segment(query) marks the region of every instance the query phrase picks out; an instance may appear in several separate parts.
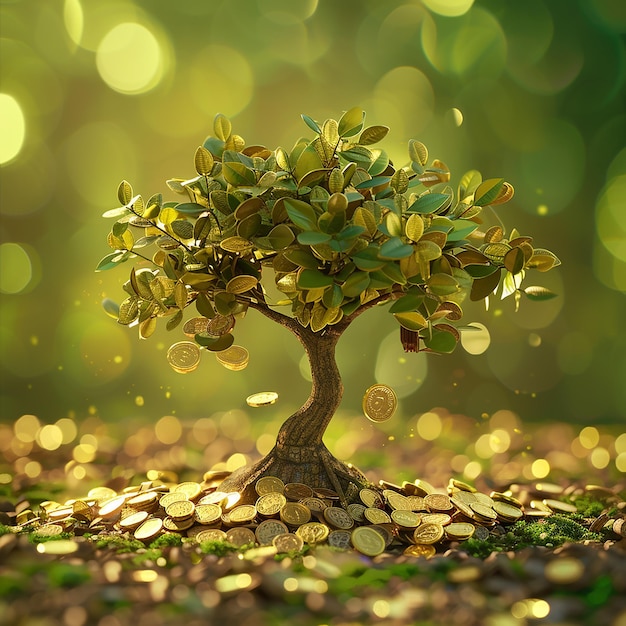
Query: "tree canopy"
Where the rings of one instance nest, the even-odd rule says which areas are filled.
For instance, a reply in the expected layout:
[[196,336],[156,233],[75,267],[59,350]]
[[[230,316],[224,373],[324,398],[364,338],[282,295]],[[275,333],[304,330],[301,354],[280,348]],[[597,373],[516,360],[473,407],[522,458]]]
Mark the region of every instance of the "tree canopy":
[[[528,270],[547,271],[561,262],[550,250],[534,247],[532,238],[496,225],[482,229],[484,209],[508,202],[515,194],[512,185],[501,178],[485,179],[475,170],[465,173],[453,188],[448,167],[438,159],[431,160],[426,146],[415,139],[408,142],[408,164],[396,168],[383,149],[375,147],[390,131],[385,125],[364,126],[365,113],[358,106],[320,124],[306,114],[301,117],[313,137],[299,138],[290,150],[247,144],[222,114],[215,117],[212,135],[195,151],[193,177],[167,180],[168,188],[184,198],[180,201],[164,201],[160,192],[145,200],[124,180],[117,190],[121,206],[103,213],[115,221],[107,239],[112,252],[101,260],[96,270],[108,270],[130,260],[134,263],[124,289],[128,296],[118,307],[109,302],[108,307],[122,325],[138,325],[141,338],[150,337],[161,317],[170,331],[182,323],[184,310],[193,303],[200,317],[189,327],[197,345],[217,353],[232,346],[235,322],[244,317],[249,307],[272,312],[275,320],[284,315],[317,334],[338,323],[345,324],[370,306],[390,301],[389,311],[400,325],[403,345],[409,351],[451,352],[459,342],[464,300],[485,300],[500,290],[501,297],[547,299],[556,295],[543,287],[521,287]],[[278,289],[269,290],[269,280]]]

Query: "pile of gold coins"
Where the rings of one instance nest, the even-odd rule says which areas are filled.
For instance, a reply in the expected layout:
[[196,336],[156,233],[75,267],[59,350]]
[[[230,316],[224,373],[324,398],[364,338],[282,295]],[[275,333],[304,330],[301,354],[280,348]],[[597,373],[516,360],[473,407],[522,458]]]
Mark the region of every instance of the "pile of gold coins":
[[[577,509],[574,505],[549,497],[528,500],[527,506],[509,492],[485,494],[465,483],[451,479],[444,494],[422,480],[396,485],[382,481],[378,485],[354,491],[353,501],[342,507],[338,493],[328,489],[313,488],[301,483],[284,483],[278,477],[264,476],[255,483],[257,499],[254,504],[242,503],[239,492],[222,492],[218,487],[228,472],[206,472],[203,483],[189,482],[176,483],[174,474],[152,471],[147,475],[150,480],[118,492],[106,487],[95,487],[83,498],[60,503],[43,502],[38,513],[28,510],[20,512],[16,521],[20,530],[32,530],[40,535],[49,536],[69,532],[76,534],[116,534],[134,538],[148,544],[164,533],[176,533],[197,542],[227,542],[238,548],[245,546],[273,546],[277,552],[298,552],[306,545],[326,544],[341,549],[354,549],[367,556],[374,557],[386,551],[430,558],[437,552],[437,547],[471,538],[486,539],[491,531],[500,531],[518,520],[550,516],[555,513],[573,513]],[[598,518],[596,524],[612,524],[617,535],[626,536],[626,525],[621,514],[613,520]]]

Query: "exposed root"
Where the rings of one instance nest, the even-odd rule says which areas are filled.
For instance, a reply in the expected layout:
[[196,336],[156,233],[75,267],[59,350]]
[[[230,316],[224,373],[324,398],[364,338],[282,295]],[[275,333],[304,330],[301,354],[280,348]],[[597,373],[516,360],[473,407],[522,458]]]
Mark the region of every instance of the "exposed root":
[[220,486],[221,491],[238,491],[242,496],[241,502],[254,502],[258,497],[253,486],[261,477],[270,475],[280,478],[284,483],[297,482],[306,484],[313,488],[317,487],[330,489],[338,493],[343,506],[355,500],[359,490],[370,483],[358,469],[335,458],[323,444],[315,446],[276,446],[262,459],[253,465],[239,469],[226,479]]

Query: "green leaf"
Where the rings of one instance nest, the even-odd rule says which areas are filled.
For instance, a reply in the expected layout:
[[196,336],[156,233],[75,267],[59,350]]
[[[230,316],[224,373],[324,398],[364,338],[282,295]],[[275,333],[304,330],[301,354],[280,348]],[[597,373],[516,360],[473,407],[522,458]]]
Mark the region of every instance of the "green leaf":
[[405,245],[399,237],[393,237],[384,243],[383,243],[380,248],[379,254],[381,258],[390,259],[400,259],[408,257],[412,255],[414,251],[413,246],[406,244]]
[[450,201],[450,197],[446,194],[436,193],[430,193],[430,192],[422,195],[412,204],[408,207],[407,212],[412,213],[430,214],[438,210],[444,206]]
[[222,173],[226,181],[235,187],[244,186],[254,186],[256,182],[256,177],[254,172],[242,163],[238,162],[228,162],[222,164]]
[[315,245],[325,243],[331,240],[331,235],[326,233],[311,231],[303,231],[297,235],[297,239],[300,244],[305,245]]
[[364,181],[354,186],[357,189],[364,189],[376,187],[389,183],[391,179],[389,176],[376,176]]
[[407,172],[403,169],[398,169],[393,175],[390,182],[391,187],[395,190],[397,194],[402,194],[407,191],[409,184],[409,178]]
[[270,231],[267,237],[273,250],[280,250],[285,248],[291,244],[294,240],[294,232],[285,224],[279,224]]
[[321,134],[322,131],[317,122],[307,115],[303,114],[302,113],[301,117],[307,126],[317,134]]
[[139,334],[141,339],[146,339],[150,337],[155,331],[157,326],[157,321],[155,317],[150,317],[139,324]]
[[518,247],[514,247],[505,254],[503,261],[505,267],[510,273],[514,274],[518,274],[524,268],[525,258],[522,249]]
[[427,322],[423,315],[415,311],[410,312],[394,313],[394,316],[401,326],[409,330],[415,331],[419,331],[427,326]]
[[176,220],[169,225],[171,229],[174,234],[182,239],[189,239],[193,238],[193,225],[189,222],[185,220]]
[[459,200],[462,200],[474,193],[482,181],[482,175],[476,170],[471,170],[463,175],[459,184],[458,193]]
[[315,269],[304,269],[298,274],[297,285],[300,290],[308,289],[324,288],[333,284],[333,277],[325,274]]
[[187,290],[185,286],[182,282],[177,282],[174,289],[174,297],[177,307],[182,311],[185,307],[187,303],[187,296],[188,298]]
[[459,289],[458,284],[454,277],[443,273],[438,273],[431,275],[427,282],[429,291],[435,295],[440,296],[447,296],[458,292]]
[[470,220],[459,219],[454,221],[454,229],[448,234],[447,239],[448,242],[455,242],[464,239],[475,230],[478,228],[478,224]]
[[122,180],[118,187],[117,194],[119,202],[123,205],[127,205],[130,204],[133,194],[132,186],[126,180]]
[[199,216],[201,213],[206,211],[206,207],[197,203],[181,203],[176,205],[175,210],[179,213],[186,215],[195,216]]
[[557,294],[546,288],[539,286],[530,286],[521,291],[531,300],[538,301],[542,301],[551,299],[558,296]]
[[362,271],[354,271],[342,285],[342,292],[347,297],[357,297],[368,288],[370,282],[369,273]]
[[109,298],[104,298],[101,303],[103,308],[107,315],[112,318],[116,320],[118,319],[120,307],[116,302]]
[[206,176],[210,174],[213,168],[214,162],[213,156],[208,149],[203,146],[197,148],[194,159],[195,168],[198,174]]
[[124,262],[130,258],[130,252],[126,251],[122,252],[116,251],[107,255],[101,259],[96,268],[96,272],[109,270]]
[[232,126],[230,121],[223,114],[219,114],[215,117],[213,126],[215,135],[218,139],[222,141],[226,141],[230,137],[232,130]]
[[121,207],[105,211],[102,215],[102,217],[107,218],[119,218],[127,216],[133,214],[130,208],[126,206]]
[[424,342],[427,348],[435,352],[447,354],[453,352],[457,344],[457,339],[452,333],[444,330],[438,330],[433,326],[432,336],[424,338]]
[[498,287],[501,275],[501,268],[497,268],[495,272],[484,278],[474,280],[471,289],[470,296],[470,300],[475,301],[479,301],[484,299],[491,295],[497,287]]
[[358,145],[338,153],[347,161],[353,162],[367,170],[371,165],[373,158],[372,152],[366,148]]
[[498,197],[504,183],[504,178],[492,178],[494,179],[489,179],[481,183],[477,188],[474,194],[474,204],[481,206],[487,206]]
[[302,249],[294,249],[284,251],[284,257],[292,263],[301,267],[311,269],[317,269],[320,263],[308,250]]
[[428,150],[424,144],[416,140],[409,140],[409,156],[412,161],[417,163],[422,166],[425,166],[428,160]]
[[426,296],[414,293],[407,293],[393,303],[389,310],[390,313],[404,313],[414,311],[421,305],[425,297]]
[[166,330],[170,331],[176,328],[181,322],[183,318],[183,312],[179,310],[167,321],[166,326]]
[[344,113],[339,120],[338,125],[338,132],[341,137],[347,137],[355,135],[361,130],[365,115],[363,110],[359,107],[353,107]]
[[207,333],[200,333],[195,335],[194,340],[195,338],[196,343],[210,351],[216,352],[220,352],[229,348],[234,342],[233,334],[227,333],[218,337],[213,336]]
[[301,181],[310,172],[323,169],[324,165],[318,153],[310,143],[301,153],[296,161],[295,170],[295,176],[298,181]]
[[326,290],[322,299],[323,304],[329,309],[335,308],[341,306],[343,299],[343,293],[341,288],[338,284],[333,284],[331,288]]
[[118,316],[118,322],[123,325],[128,325],[136,319],[139,313],[138,301],[136,297],[128,297],[120,304]]
[[215,317],[215,311],[213,307],[210,299],[208,295],[204,292],[200,292],[197,296],[195,302],[198,313],[204,317],[211,318]]
[[464,267],[465,271],[473,278],[483,278],[492,274],[497,271],[498,271],[499,267],[492,265],[486,265],[470,264]]
[[376,143],[382,140],[388,133],[390,129],[386,126],[382,125],[376,125],[365,128],[361,134],[358,143],[361,145],[368,145]]
[[288,215],[294,225],[295,225],[303,230],[313,231],[317,231],[317,215],[311,205],[303,201],[290,198],[286,198],[284,201],[284,205]]
[[365,271],[374,271],[380,269],[385,265],[385,261],[380,259],[378,255],[379,249],[378,245],[371,245],[354,254],[350,257],[358,269]]

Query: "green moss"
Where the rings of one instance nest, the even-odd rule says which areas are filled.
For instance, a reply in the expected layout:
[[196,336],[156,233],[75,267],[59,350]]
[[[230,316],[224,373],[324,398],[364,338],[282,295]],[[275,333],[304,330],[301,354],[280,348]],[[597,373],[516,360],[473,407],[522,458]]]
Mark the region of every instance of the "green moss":
[[218,556],[223,556],[230,554],[239,550],[236,546],[225,541],[206,541],[201,543],[200,544],[200,551],[204,554],[212,554]]
[[586,518],[597,517],[606,509],[606,504],[603,502],[588,495],[585,495],[574,498],[570,502],[576,506],[579,514]]
[[95,542],[98,549],[111,549],[118,553],[118,554],[135,552],[145,547],[143,543],[140,541],[119,536],[110,535],[108,536],[99,536]]
[[173,547],[177,547],[181,546],[183,542],[182,538],[179,534],[175,533],[165,533],[153,541],[149,546],[151,548],[156,549],[169,546]]
[[36,530],[35,531],[28,533],[29,541],[34,544],[44,543],[52,541],[72,539],[73,535],[68,532],[63,532],[57,535],[50,536],[38,534]]
[[557,547],[567,542],[578,542],[588,540],[601,542],[602,538],[600,534],[591,532],[570,516],[555,515],[545,519],[531,522],[525,521],[517,521],[503,536],[490,535],[486,540],[482,541],[472,538],[462,543],[462,547],[473,556],[485,558],[495,551],[515,551],[531,546]]
[[11,527],[4,525],[5,524],[0,524],[0,536],[7,534],[9,534],[12,532]]

